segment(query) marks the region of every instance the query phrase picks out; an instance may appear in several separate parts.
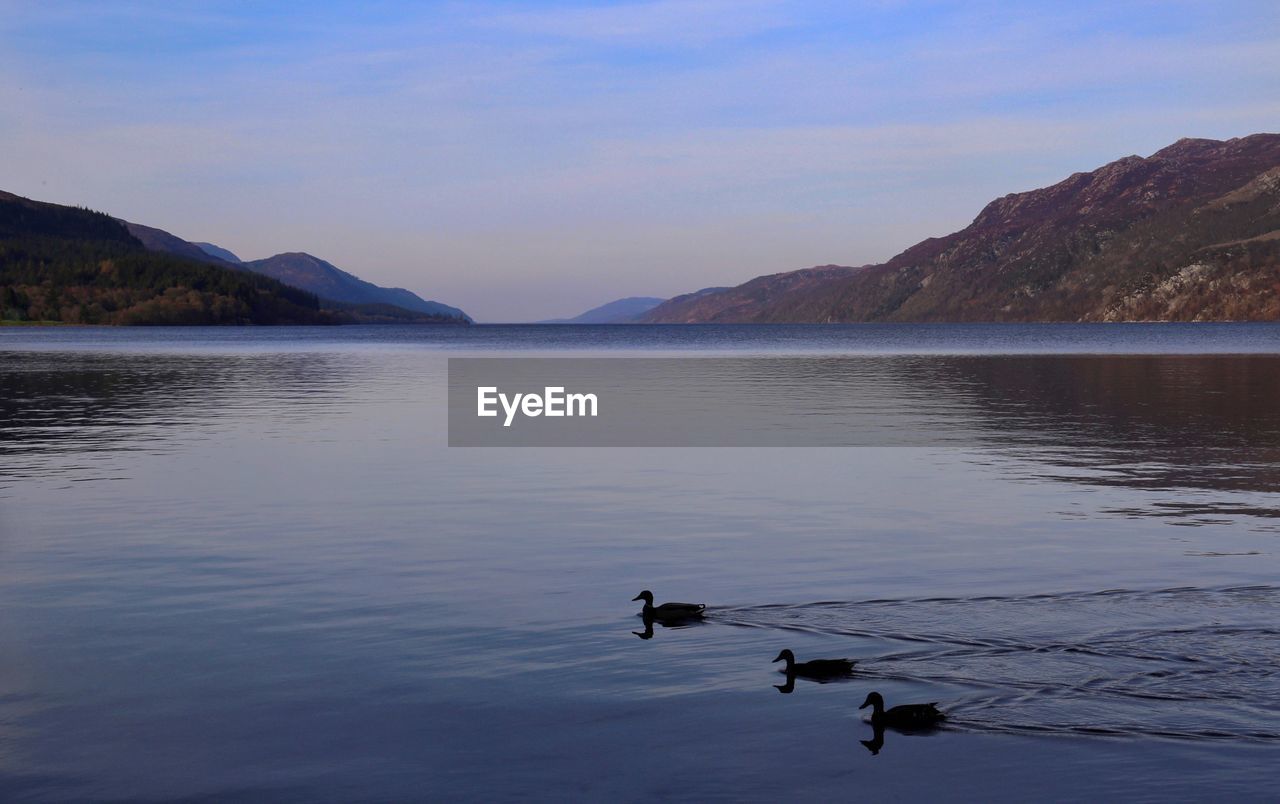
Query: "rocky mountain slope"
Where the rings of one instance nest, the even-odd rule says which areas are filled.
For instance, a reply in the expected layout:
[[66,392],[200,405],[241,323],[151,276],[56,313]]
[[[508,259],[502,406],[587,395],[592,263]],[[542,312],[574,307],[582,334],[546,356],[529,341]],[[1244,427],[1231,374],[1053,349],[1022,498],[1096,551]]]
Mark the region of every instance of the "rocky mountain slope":
[[1130,156],[1043,189],[1008,195],[989,203],[967,228],[944,237],[927,239],[882,264],[851,268],[829,266],[757,278],[737,287],[674,298],[643,316],[646,322],[746,322],[1280,320],[1280,134],[1259,134],[1223,141],[1186,138],[1147,157]]

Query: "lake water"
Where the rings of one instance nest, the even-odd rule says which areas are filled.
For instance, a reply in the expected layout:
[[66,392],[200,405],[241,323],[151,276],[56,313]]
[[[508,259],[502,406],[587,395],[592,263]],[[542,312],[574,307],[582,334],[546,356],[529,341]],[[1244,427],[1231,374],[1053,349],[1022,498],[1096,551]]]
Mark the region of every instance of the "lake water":
[[[0,330],[0,800],[775,800],[964,798],[974,800],[1276,800],[1280,729],[1280,325],[930,326],[548,327]],[[515,355],[783,357],[800,374],[853,373],[887,411],[961,424],[982,437],[946,446],[818,448],[447,448],[446,357]],[[938,701],[951,720],[935,734],[874,733],[857,707],[872,689],[893,703]],[[787,695],[772,658],[784,647],[805,658],[850,656],[860,661],[853,679],[825,685],[798,681]],[[632,599],[640,591],[710,605],[704,624],[645,632]]]

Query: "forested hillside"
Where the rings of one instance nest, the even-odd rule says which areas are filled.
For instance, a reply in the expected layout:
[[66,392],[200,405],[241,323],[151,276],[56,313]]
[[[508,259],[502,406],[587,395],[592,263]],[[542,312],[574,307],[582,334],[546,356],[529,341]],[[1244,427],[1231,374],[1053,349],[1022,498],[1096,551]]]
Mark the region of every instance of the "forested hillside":
[[211,266],[167,254],[148,251],[120,222],[105,214],[81,208],[42,203],[0,192],[0,319],[8,321],[40,321],[85,324],[230,324],[327,323],[339,320],[331,313],[322,310],[316,296],[263,276]]

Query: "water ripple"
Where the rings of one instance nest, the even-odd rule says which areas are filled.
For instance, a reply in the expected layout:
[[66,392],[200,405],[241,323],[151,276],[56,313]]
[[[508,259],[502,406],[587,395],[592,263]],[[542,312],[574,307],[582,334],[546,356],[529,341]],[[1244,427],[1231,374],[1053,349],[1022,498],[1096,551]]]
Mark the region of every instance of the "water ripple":
[[1152,590],[1117,589],[1013,596],[925,597],[717,608],[709,617],[731,626],[861,639],[881,649],[859,655],[858,677],[913,683],[959,692],[944,705],[960,728],[983,731],[1108,736],[1143,735],[1172,738],[1259,741],[1280,741],[1280,586],[1251,585],[1214,588],[1181,587]]

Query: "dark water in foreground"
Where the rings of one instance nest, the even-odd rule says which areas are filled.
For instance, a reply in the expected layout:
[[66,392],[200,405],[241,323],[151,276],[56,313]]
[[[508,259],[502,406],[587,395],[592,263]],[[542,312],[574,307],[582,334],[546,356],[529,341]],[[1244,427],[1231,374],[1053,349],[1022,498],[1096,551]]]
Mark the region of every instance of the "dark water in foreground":
[[[0,331],[0,800],[822,799],[853,798],[1275,800],[1280,734],[1280,326],[1112,326],[1083,327],[543,327]],[[515,353],[793,355],[795,371],[853,371],[886,409],[961,423],[984,436],[966,447],[656,449],[448,449],[445,445],[445,357]],[[933,735],[884,734],[876,755],[858,705],[872,688],[893,703],[937,700],[953,719]],[[857,657],[855,679],[779,692],[773,656],[784,646],[805,657]],[[639,590],[711,604],[705,624],[643,632],[632,598]]]

